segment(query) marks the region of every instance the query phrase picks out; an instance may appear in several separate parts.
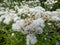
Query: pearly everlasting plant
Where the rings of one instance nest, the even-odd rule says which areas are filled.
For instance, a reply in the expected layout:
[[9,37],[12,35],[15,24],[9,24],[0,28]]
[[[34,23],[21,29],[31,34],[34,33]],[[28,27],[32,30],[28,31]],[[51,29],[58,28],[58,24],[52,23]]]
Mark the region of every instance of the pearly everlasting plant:
[[[60,21],[60,9],[58,9],[56,11],[47,11],[42,7],[41,6],[36,6],[36,7],[30,7],[28,5],[24,5],[20,7],[16,5],[16,6],[14,7],[14,9],[9,9],[9,8],[7,9],[7,8],[5,8],[3,10],[0,10],[0,23],[3,23],[7,25],[11,24],[11,28],[13,31],[18,31],[19,32],[19,31],[26,35],[26,45],[31,45],[31,44],[35,44],[37,42],[37,37],[35,36],[35,34],[42,34],[45,31],[43,30],[46,24],[45,23],[48,19],[49,21],[59,22]],[[51,2],[51,1],[47,0],[47,2],[45,2],[46,4],[50,5],[50,4],[52,5],[53,4],[56,3],[57,1],[54,2],[54,1]],[[48,25],[51,25],[51,23],[48,23]],[[14,33],[12,33],[12,36],[14,35]],[[35,0],[38,1],[38,0]],[[11,23],[12,23],[12,24]],[[46,38],[45,39],[46,39]]]

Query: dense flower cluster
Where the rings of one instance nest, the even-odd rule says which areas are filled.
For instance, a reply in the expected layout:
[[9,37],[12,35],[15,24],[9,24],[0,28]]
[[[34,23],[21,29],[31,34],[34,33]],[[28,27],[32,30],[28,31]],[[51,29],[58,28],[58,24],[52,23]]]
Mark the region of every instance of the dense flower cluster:
[[57,3],[57,0],[48,0],[44,3],[48,5],[49,5]]
[[51,9],[53,5],[59,1],[57,0],[46,0],[45,4],[49,6]]
[[2,22],[8,25],[11,23],[12,23],[12,30],[16,31],[20,31],[24,34],[27,34],[27,38],[26,36],[27,40],[27,45],[29,45],[31,44],[29,43],[34,44],[38,41],[37,40],[35,36],[35,33],[40,34],[43,32],[43,28],[45,27],[45,22],[46,20],[55,21],[60,21],[60,9],[58,9],[55,11],[45,11],[45,9],[40,6],[34,7],[35,8],[31,8],[28,6],[24,6],[21,8],[19,8],[16,4],[15,9],[15,10],[7,8],[5,9],[6,8],[2,9],[4,10],[0,9],[0,24]]

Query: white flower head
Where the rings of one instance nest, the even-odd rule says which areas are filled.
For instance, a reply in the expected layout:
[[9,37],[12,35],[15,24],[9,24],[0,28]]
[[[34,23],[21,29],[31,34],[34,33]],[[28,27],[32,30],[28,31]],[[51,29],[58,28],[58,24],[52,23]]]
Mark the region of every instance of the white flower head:
[[32,25],[39,26],[43,28],[44,26],[45,28],[44,21],[42,18],[39,18],[35,20],[32,22]]
[[12,33],[12,36],[14,36],[14,33]]
[[18,11],[18,15],[21,15],[23,13],[23,9],[19,9]]
[[4,15],[3,15],[1,16],[0,17],[0,21],[1,23],[4,18]]
[[52,11],[51,17],[52,16],[57,16],[58,14],[58,12],[56,11]]
[[29,43],[34,44],[37,42],[37,39],[35,35],[34,34],[31,34],[27,35],[27,45],[29,44],[29,45],[31,44]]
[[20,25],[22,27],[26,26],[25,25],[25,22],[22,18],[21,20],[17,20],[16,23]]
[[48,23],[48,25],[52,25],[52,23]]
[[52,16],[50,20],[55,21],[60,21],[60,18],[57,16]]
[[43,31],[41,27],[37,27],[39,28],[36,28],[36,32],[37,34],[41,34]]
[[29,10],[30,10],[28,6],[24,6],[22,11],[23,11],[24,14],[28,14]]
[[13,18],[14,22],[17,22],[15,21],[20,20],[20,17],[17,16]]
[[52,5],[58,2],[57,1],[57,0],[48,0],[44,3],[48,5]]
[[31,44],[35,44],[37,41],[36,37],[32,37],[31,42]]
[[16,23],[12,24],[12,30],[16,31],[20,31],[21,29],[21,28],[19,24],[14,24]]
[[10,18],[6,18],[3,22],[3,23],[8,24],[10,24],[11,20]]

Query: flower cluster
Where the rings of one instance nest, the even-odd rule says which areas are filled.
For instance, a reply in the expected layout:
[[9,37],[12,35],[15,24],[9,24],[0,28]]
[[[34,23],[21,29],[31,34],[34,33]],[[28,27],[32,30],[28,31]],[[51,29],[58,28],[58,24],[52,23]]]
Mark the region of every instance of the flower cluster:
[[57,0],[47,0],[45,3],[45,4],[50,5],[57,3]]
[[59,1],[57,0],[46,0],[45,4],[49,6],[51,9],[53,5]]
[[12,23],[12,30],[16,31],[20,31],[24,34],[27,34],[27,38],[26,36],[27,40],[27,45],[29,45],[31,43],[32,44],[34,44],[38,41],[37,40],[34,34],[37,34],[35,33],[40,34],[43,32],[43,28],[45,27],[45,22],[46,20],[55,21],[60,21],[60,9],[58,9],[55,11],[45,11],[45,9],[40,6],[39,6],[32,8],[31,8],[27,5],[28,6],[24,6],[20,8],[16,5],[15,8],[15,10],[7,8],[2,10],[0,8],[0,24],[2,22],[8,25],[11,23]]

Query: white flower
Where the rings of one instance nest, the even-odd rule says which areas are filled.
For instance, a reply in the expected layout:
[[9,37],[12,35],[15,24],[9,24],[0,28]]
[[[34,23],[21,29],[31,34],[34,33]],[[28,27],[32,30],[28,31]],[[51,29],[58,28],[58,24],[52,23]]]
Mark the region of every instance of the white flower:
[[34,34],[30,34],[28,35],[27,36],[27,44],[31,45],[30,44],[30,43],[33,44],[35,44],[37,41],[36,36]]
[[60,9],[56,9],[56,11],[60,12]]
[[48,23],[48,25],[53,25],[50,23]]
[[37,34],[41,34],[43,31],[41,27],[37,27],[39,28],[36,28],[36,32]]
[[46,10],[40,6],[37,7],[35,7],[33,13],[35,13],[36,16],[36,13],[40,14]]
[[30,45],[30,36],[28,34],[26,37],[26,45]]
[[40,6],[35,7],[36,10],[45,11],[45,9]]
[[24,33],[27,34],[30,32],[31,27],[30,26],[26,26],[24,29]]
[[44,38],[44,40],[47,40],[47,38]]
[[34,8],[30,8],[30,13],[33,15],[35,15],[35,17],[38,17],[36,18],[41,17],[41,13],[42,13],[46,10],[40,6]]
[[28,14],[29,10],[30,10],[28,6],[24,6],[22,11],[24,14]]
[[30,8],[30,14],[33,14],[31,13],[35,14],[34,13],[35,8]]
[[29,43],[34,44],[37,42],[36,36],[32,34],[30,37],[30,41],[32,42]]
[[14,14],[15,13],[17,12],[12,9],[10,9],[9,12]]
[[0,17],[0,21],[1,23],[4,18],[4,15],[3,15],[1,16]]
[[15,31],[20,31],[22,27],[23,28],[25,25],[24,20],[17,20],[16,23],[12,24],[12,29]]
[[50,20],[55,21],[60,21],[60,18],[56,16],[52,16]]
[[9,24],[17,15],[13,13],[9,12],[6,12],[8,13],[4,15],[5,17],[4,21],[2,21],[6,24]]
[[15,21],[20,20],[20,17],[17,17],[17,16],[13,18],[14,22],[17,22]]
[[32,25],[37,26],[39,26],[43,28],[44,26],[45,28],[44,21],[42,18],[39,18],[35,20],[32,22]]
[[40,18],[43,12],[39,11],[38,10],[35,14],[35,19]]
[[37,41],[36,37],[33,37],[31,40],[31,44],[35,44]]
[[17,20],[16,23],[20,25],[22,27],[26,26],[25,25],[25,22],[22,18],[21,20]]
[[8,24],[12,21],[11,20],[10,18],[6,18],[3,22],[3,23]]
[[56,11],[52,11],[51,17],[52,16],[57,16],[58,14],[58,12]]
[[14,36],[14,33],[12,33],[12,36]]
[[18,15],[21,15],[23,13],[23,9],[19,9],[18,11]]
[[15,31],[20,31],[21,28],[19,24],[14,24],[16,23],[12,24],[12,29]]
[[13,14],[8,12],[7,13],[6,15],[5,13],[5,19],[9,19],[8,18],[12,19],[13,18]]
[[57,1],[57,0],[48,0],[44,3],[48,5],[52,5],[58,2]]
[[20,31],[22,27],[23,28],[25,25],[25,24],[24,20],[17,20],[16,23],[15,22],[12,26],[12,29],[16,31]]
[[45,10],[44,15],[50,15],[53,14],[49,11],[46,11]]
[[0,10],[0,15],[2,15],[6,13],[7,12],[1,11]]
[[30,16],[32,15],[28,14],[26,15]]
[[50,18],[51,16],[51,12],[49,11],[45,11],[47,12],[44,12],[42,16],[44,19],[45,20]]

